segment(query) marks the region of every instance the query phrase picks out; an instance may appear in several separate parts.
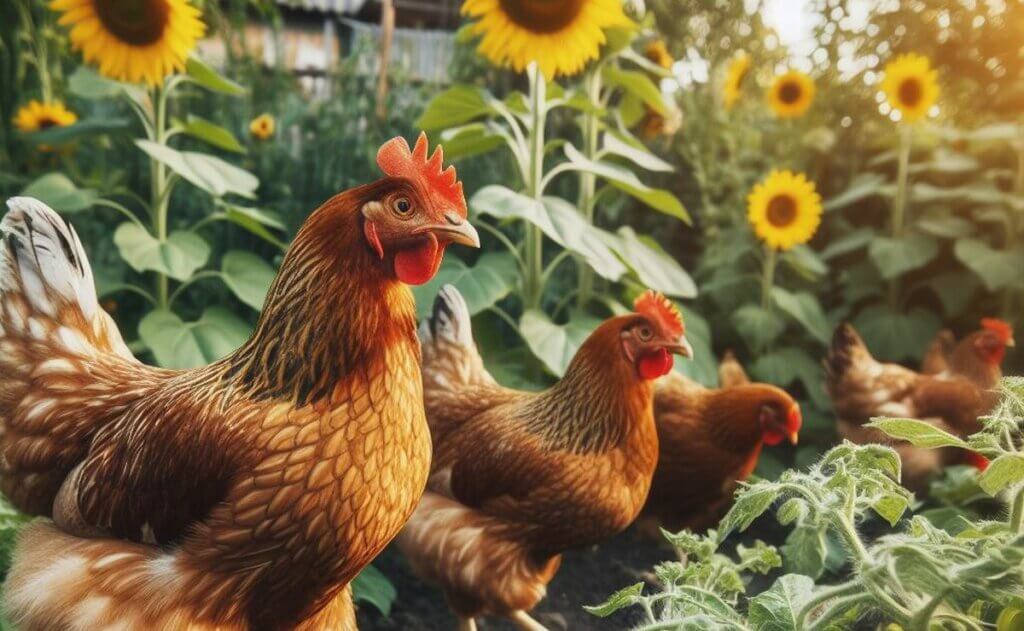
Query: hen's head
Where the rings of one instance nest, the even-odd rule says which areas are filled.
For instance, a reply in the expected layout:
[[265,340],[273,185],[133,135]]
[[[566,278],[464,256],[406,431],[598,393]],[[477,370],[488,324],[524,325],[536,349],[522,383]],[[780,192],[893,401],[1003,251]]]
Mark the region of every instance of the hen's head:
[[467,220],[467,207],[461,183],[457,179],[454,167],[443,168],[443,152],[439,146],[428,159],[428,140],[422,132],[414,148],[410,149],[404,138],[397,137],[384,144],[377,153],[378,164],[387,177],[365,189],[361,200],[362,230],[366,244],[399,281],[413,285],[423,284],[431,279],[440,267],[446,247],[454,242],[479,248],[479,236]]
[[984,318],[981,322],[982,329],[969,336],[967,340],[974,354],[985,363],[995,366],[1000,366],[1005,356],[1006,348],[1015,346],[1012,328],[1008,322],[994,318]]
[[672,369],[673,363],[672,352],[692,359],[693,350],[686,337],[682,316],[673,304],[662,294],[649,290],[635,300],[635,314],[616,319],[622,351],[626,360],[633,364],[639,377],[646,380],[653,380],[666,374]]
[[777,445],[786,440],[795,446],[798,442],[799,432],[802,426],[802,416],[799,404],[783,391],[773,388],[765,397],[758,410],[758,421],[762,432],[763,442],[768,445]]

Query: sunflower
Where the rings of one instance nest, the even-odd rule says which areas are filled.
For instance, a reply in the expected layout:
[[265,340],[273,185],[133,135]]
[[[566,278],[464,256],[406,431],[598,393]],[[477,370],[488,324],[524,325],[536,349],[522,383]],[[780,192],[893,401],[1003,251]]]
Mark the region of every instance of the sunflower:
[[727,109],[731,109],[738,101],[741,95],[743,82],[750,71],[751,63],[750,57],[745,53],[740,53],[729,63],[723,88],[723,98],[724,104]]
[[77,120],[77,115],[68,109],[60,102],[43,102],[36,100],[31,100],[28,104],[21,107],[17,112],[13,120],[14,126],[20,131],[26,133],[38,131],[54,127],[61,127],[74,124]]
[[205,30],[199,11],[186,0],[52,0],[50,8],[63,14],[59,21],[61,25],[70,26],[70,40],[75,50],[81,50],[86,61],[96,63],[101,74],[113,79],[135,83],[144,82],[150,85],[157,85],[169,74],[183,69],[188,56]]
[[885,66],[882,88],[891,107],[901,112],[903,120],[913,123],[924,118],[937,100],[939,95],[939,88],[937,80],[937,72],[932,68],[928,58],[915,54],[904,54]]
[[273,136],[275,129],[275,119],[269,114],[265,113],[252,120],[249,127],[250,133],[253,137],[259,140],[266,140]]
[[652,40],[646,47],[644,54],[646,58],[655,64],[665,69],[670,69],[675,62],[668,50],[664,40]]
[[771,172],[767,178],[755,186],[748,197],[748,218],[757,236],[769,246],[781,250],[787,250],[797,245],[807,243],[814,235],[820,223],[822,211],[821,198],[812,182],[808,181],[805,175],[786,170]]
[[809,108],[813,101],[815,94],[815,86],[812,79],[804,73],[795,70],[791,70],[785,73],[776,76],[768,93],[769,105],[779,118],[795,118],[803,115]]
[[510,66],[519,73],[535,60],[545,77],[549,79],[562,75],[572,75],[581,71],[587,62],[598,57],[600,47],[606,40],[604,29],[612,27],[627,27],[633,24],[624,13],[621,0],[465,0],[461,13],[477,20],[471,27],[471,33],[483,35],[477,51],[495,64],[501,66]]

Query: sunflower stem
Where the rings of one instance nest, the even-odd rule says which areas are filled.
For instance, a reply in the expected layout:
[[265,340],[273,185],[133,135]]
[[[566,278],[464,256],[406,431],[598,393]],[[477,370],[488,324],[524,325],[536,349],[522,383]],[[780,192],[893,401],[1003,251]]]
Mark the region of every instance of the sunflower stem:
[[[893,239],[899,239],[903,237],[906,221],[908,184],[909,176],[909,165],[912,142],[912,127],[908,124],[900,125],[899,137],[897,183],[896,194],[894,200],[891,221],[891,235]],[[894,278],[890,280],[889,291],[889,305],[894,310],[899,306],[900,278]]]
[[[154,235],[157,240],[161,242],[165,241],[167,237],[167,214],[169,205],[168,182],[166,167],[158,160],[150,157],[151,177],[151,204]],[[151,97],[153,105],[153,115],[152,124],[155,142],[162,145],[166,143],[167,137],[166,111],[167,105],[167,90],[158,86],[151,89]],[[158,308],[167,308],[169,304],[169,278],[161,272],[156,272],[155,291]]]
[[772,292],[777,262],[777,251],[775,247],[769,245],[765,245],[765,257],[763,267],[761,301],[762,307],[765,311],[770,311],[772,306]]
[[[542,192],[544,147],[545,142],[546,105],[544,76],[534,62],[528,72],[530,79],[530,105],[531,123],[529,131],[529,142],[528,171],[525,175],[527,195],[540,203]],[[540,228],[530,223],[526,227],[524,248],[527,271],[524,286],[524,305],[526,309],[538,308],[541,304],[543,289],[543,234]]]
[[[594,201],[596,185],[596,176],[592,172],[581,170],[578,206],[586,222],[592,225],[594,221]],[[583,114],[583,129],[584,155],[590,160],[595,160],[598,152],[599,130],[599,116],[593,111],[588,111]],[[592,269],[577,255],[578,283],[577,304],[581,309],[591,300],[594,278]],[[601,68],[599,64],[590,70],[585,79],[586,94],[592,104],[599,105],[601,101],[602,81]]]

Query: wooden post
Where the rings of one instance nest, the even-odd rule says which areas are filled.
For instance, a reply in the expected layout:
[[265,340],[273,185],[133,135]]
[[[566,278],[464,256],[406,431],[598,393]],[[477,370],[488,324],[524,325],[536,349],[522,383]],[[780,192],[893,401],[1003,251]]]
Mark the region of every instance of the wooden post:
[[387,117],[388,74],[395,23],[395,13],[394,0],[381,0],[382,9],[381,22],[381,37],[379,59],[379,73],[376,94],[377,101],[376,108],[376,116],[382,120]]

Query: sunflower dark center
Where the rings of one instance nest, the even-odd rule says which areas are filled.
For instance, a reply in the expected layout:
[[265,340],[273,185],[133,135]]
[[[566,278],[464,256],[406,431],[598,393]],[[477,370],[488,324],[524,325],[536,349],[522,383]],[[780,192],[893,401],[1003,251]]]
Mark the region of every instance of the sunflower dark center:
[[785,104],[790,105],[797,102],[800,98],[802,93],[801,87],[796,82],[789,81],[782,83],[778,90],[778,96],[780,101]]
[[785,228],[792,224],[797,215],[797,204],[793,197],[784,194],[780,194],[772,198],[768,204],[766,214],[768,222],[777,228]]
[[166,29],[169,19],[170,8],[167,0],[93,0],[96,12],[105,29],[122,41],[133,46],[145,46],[160,40]]
[[586,0],[498,0],[502,9],[514,23],[530,31],[538,33],[549,33],[558,32],[573,22],[580,12]]
[[55,120],[51,118],[42,118],[37,121],[37,126],[39,130],[44,130],[53,127],[57,126],[59,123]]
[[907,107],[915,107],[920,103],[923,97],[923,88],[919,80],[915,78],[911,78],[903,81],[900,85],[898,91],[899,98],[902,104]]

